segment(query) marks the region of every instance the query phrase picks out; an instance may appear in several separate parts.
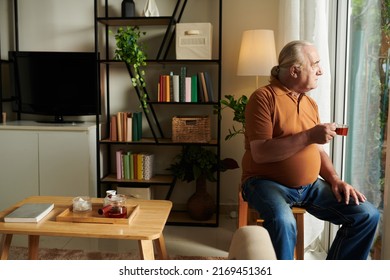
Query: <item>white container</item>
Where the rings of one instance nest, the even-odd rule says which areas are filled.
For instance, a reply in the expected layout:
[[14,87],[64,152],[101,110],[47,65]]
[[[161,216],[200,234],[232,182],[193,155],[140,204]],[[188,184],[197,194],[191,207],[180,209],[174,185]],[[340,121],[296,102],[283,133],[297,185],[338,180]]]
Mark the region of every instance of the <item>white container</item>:
[[176,59],[202,60],[203,59],[208,60],[212,59],[212,27],[211,23],[177,23],[176,26]]
[[150,200],[154,198],[153,197],[150,187],[144,188],[133,188],[117,187],[118,193],[124,194],[129,198],[133,198]]
[[90,197],[86,196],[79,196],[74,198],[73,199],[73,211],[76,212],[83,212],[92,210],[92,205]]

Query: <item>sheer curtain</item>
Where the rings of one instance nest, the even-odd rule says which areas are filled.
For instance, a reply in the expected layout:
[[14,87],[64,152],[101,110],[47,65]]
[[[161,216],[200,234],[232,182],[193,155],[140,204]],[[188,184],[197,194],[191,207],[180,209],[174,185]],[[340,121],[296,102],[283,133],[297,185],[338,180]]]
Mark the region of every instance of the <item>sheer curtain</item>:
[[279,50],[290,41],[300,39],[309,41],[315,44],[319,52],[321,63],[324,73],[319,80],[319,85],[317,89],[311,91],[310,96],[315,99],[319,106],[321,122],[331,122],[331,84],[329,59],[328,36],[328,0],[280,0],[279,29],[279,35],[277,39],[277,46]]
[[382,151],[385,137],[385,125],[387,121],[388,95],[387,89],[383,87],[387,68],[388,57],[381,55],[381,32],[381,20],[380,16],[381,6],[381,0],[364,1],[364,6],[352,5],[352,12],[350,36],[349,61],[350,66],[348,96],[349,103],[348,118],[351,125],[352,137],[348,137],[347,148],[347,164],[346,175],[349,180],[366,194],[367,198],[379,208],[382,203],[381,187],[383,189],[383,182],[384,166],[382,160],[383,155]]
[[[319,52],[321,63],[324,73],[319,80],[318,88],[309,93],[311,97],[315,99],[319,107],[320,117],[322,122],[332,122],[331,115],[331,83],[328,42],[328,1],[324,0],[279,0],[280,9],[279,14],[279,36],[276,41],[277,47],[279,51],[284,45],[290,41],[299,39],[309,41],[315,44]],[[314,249],[319,243],[319,238],[324,229],[324,222],[317,219],[309,214],[305,214],[305,248],[310,245]],[[324,147],[329,151],[329,146]]]
[[[390,59],[389,38],[385,36],[386,28],[389,24],[390,7],[388,5],[389,1],[379,0],[365,0],[363,1],[350,1],[350,18],[348,60],[349,65],[347,94],[348,100],[348,111],[347,118],[350,125],[351,137],[347,137],[346,150],[346,165],[345,169],[346,179],[366,195],[368,200],[373,203],[382,213],[384,204],[383,196],[385,176],[386,144],[386,127],[388,122]],[[382,235],[382,224],[378,228],[378,235]]]

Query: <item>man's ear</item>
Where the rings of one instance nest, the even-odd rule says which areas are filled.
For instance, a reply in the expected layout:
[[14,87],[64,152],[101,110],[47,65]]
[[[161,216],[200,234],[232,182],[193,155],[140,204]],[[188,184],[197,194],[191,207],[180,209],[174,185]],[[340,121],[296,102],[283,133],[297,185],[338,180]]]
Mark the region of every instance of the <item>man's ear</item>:
[[290,73],[291,77],[296,78],[297,78],[299,73],[300,73],[300,67],[295,65],[294,65],[290,67]]

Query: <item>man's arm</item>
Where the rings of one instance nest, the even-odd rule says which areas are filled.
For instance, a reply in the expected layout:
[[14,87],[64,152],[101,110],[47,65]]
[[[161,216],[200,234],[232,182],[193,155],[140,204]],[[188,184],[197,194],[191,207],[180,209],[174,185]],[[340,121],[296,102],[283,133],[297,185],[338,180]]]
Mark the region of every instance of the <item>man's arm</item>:
[[363,202],[367,199],[364,195],[355,189],[349,184],[341,180],[335,170],[330,158],[329,157],[322,147],[318,145],[320,153],[321,161],[320,176],[331,185],[332,190],[336,198],[339,202],[346,201],[344,202],[349,205],[350,197],[354,198],[355,204],[359,204],[359,202]]
[[309,145],[314,143],[319,144],[323,144],[327,143],[336,135],[334,131],[334,124],[320,124],[310,129],[287,137],[264,140],[254,140],[250,142],[251,154],[255,162],[260,164],[265,163],[281,161],[290,157]]

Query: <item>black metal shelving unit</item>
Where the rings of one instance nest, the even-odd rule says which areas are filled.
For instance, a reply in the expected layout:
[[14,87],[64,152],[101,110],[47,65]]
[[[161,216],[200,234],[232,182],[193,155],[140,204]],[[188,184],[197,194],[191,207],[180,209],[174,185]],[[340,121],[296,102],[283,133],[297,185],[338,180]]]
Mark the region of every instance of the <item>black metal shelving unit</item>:
[[[221,89],[222,17],[222,0],[218,0],[219,14],[218,22],[219,26],[218,35],[218,54],[216,59],[206,60],[177,60],[168,58],[168,54],[174,42],[176,32],[176,23],[180,22],[186,7],[189,0],[177,0],[171,16],[151,17],[134,17],[130,18],[112,17],[109,14],[109,1],[105,0],[104,7],[98,6],[100,1],[94,0],[95,6],[95,49],[96,53],[104,53],[105,58],[99,61],[105,68],[105,73],[100,77],[105,80],[104,96],[106,103],[104,107],[106,119],[105,120],[106,127],[105,134],[109,136],[110,126],[109,128],[111,112],[110,103],[110,68],[114,65],[122,65],[126,67],[125,63],[109,59],[112,55],[108,47],[110,39],[109,28],[114,27],[126,26],[153,27],[153,26],[166,28],[155,58],[147,60],[147,67],[154,65],[192,65],[199,66],[210,65],[217,68],[216,86],[217,90],[216,102],[200,103],[170,102],[159,102],[149,99],[148,104],[149,112],[142,108],[149,127],[152,134],[151,138],[143,138],[139,141],[133,142],[123,142],[111,141],[101,137],[102,133],[99,129],[100,120],[100,116],[96,116],[97,132],[97,155],[101,154],[101,149],[104,148],[110,152],[112,147],[119,145],[134,146],[176,146],[178,147],[191,144],[214,147],[216,150],[218,158],[220,158],[220,130],[221,122],[219,117],[215,114],[216,122],[216,138],[208,143],[175,143],[170,139],[165,137],[164,132],[160,125],[159,117],[155,110],[155,106],[209,106],[213,108],[220,106],[219,100],[221,99]],[[176,178],[171,175],[160,175],[156,176],[150,180],[118,180],[110,171],[111,162],[109,154],[106,158],[97,158],[98,195],[103,197],[102,190],[104,185],[112,185],[141,188],[156,185],[166,185],[168,188],[165,199],[169,200],[174,190],[176,182]],[[216,202],[217,208],[214,217],[209,221],[191,221],[184,218],[185,213],[173,213],[173,216],[178,216],[177,221],[169,220],[167,224],[178,225],[205,226],[219,226],[220,174],[218,171],[216,186]],[[105,49],[100,52],[99,45],[99,34],[105,33]],[[108,167],[108,171],[102,173],[101,169],[103,162]],[[128,74],[133,78],[134,74],[129,67],[127,67]],[[135,89],[139,98],[140,96],[140,91],[136,88]],[[98,10],[104,11],[103,15],[99,15]],[[99,99],[99,106],[103,105]],[[148,89],[144,88],[145,92],[148,93]]]

